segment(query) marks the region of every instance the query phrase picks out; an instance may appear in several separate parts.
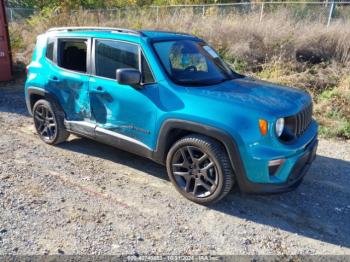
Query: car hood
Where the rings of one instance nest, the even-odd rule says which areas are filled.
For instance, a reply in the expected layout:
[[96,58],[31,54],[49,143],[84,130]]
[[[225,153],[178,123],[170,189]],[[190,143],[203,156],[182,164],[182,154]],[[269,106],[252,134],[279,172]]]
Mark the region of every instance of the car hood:
[[271,114],[283,116],[294,114],[302,109],[307,104],[311,103],[311,97],[307,92],[294,88],[274,84],[264,81],[254,79],[249,77],[245,77],[224,82],[216,85],[203,87],[198,89],[200,96],[204,96],[210,99],[215,99],[215,101],[224,101],[235,104],[243,108],[247,107]]

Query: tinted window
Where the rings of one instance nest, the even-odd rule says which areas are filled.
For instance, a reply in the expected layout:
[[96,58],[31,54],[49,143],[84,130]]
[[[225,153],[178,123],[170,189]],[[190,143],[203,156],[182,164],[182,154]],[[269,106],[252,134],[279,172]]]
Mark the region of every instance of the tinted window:
[[53,61],[54,45],[54,39],[49,39],[48,42],[46,52],[46,56],[49,60]]
[[154,83],[155,81],[153,77],[152,71],[151,71],[148,63],[143,54],[142,52],[142,82],[146,84],[147,83]]
[[123,68],[133,68],[139,70],[139,55],[138,46],[133,44],[129,44],[124,42],[105,40],[97,40],[95,46],[95,61],[96,75],[99,76],[114,79],[116,79],[116,70]]
[[81,72],[85,72],[87,71],[86,67],[87,63],[87,44],[86,40],[83,40],[73,39],[71,40],[60,40],[59,43],[59,56],[58,63],[60,67],[71,70]]

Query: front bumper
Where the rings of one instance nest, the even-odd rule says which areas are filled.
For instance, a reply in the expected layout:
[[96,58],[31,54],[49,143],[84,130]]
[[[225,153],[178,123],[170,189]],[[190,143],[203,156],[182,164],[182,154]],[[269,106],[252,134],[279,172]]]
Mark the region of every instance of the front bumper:
[[305,149],[294,165],[290,172],[286,181],[282,183],[256,183],[249,181],[247,177],[240,179],[239,184],[240,190],[245,193],[257,193],[261,194],[276,193],[287,192],[292,190],[296,188],[301,182],[303,178],[309,169],[316,156],[317,147],[318,145],[318,141],[315,137],[306,147]]

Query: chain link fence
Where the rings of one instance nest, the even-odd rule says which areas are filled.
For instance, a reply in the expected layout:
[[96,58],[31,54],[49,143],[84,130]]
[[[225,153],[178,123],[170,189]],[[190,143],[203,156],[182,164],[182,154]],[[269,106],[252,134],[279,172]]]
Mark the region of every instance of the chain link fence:
[[8,22],[19,22],[24,20],[30,17],[36,13],[37,11],[36,9],[24,8],[6,8],[6,13]]
[[[335,21],[344,22],[350,19],[350,2],[332,2],[326,1],[324,2],[259,2],[261,3],[249,2],[219,4],[185,5],[152,6],[145,8],[140,8],[134,7],[115,9],[94,9],[84,10],[87,14],[95,17],[97,21],[101,18],[105,20],[121,19],[134,17],[146,16],[155,20],[155,22],[159,21],[164,17],[179,17],[190,14],[194,16],[202,16],[204,17],[213,15],[220,16],[232,16],[236,15],[245,16],[250,16],[254,15],[259,17],[262,23],[265,17],[284,10],[294,17],[299,21],[315,21],[323,23],[328,26]],[[17,22],[22,21],[30,17],[36,13],[36,9],[14,8],[7,8],[6,11],[9,22]],[[72,11],[73,16],[77,11]]]
[[180,16],[186,12],[191,12],[195,16],[208,16],[212,15],[227,16],[235,15],[246,16],[244,15],[250,16],[254,15],[259,16],[260,21],[263,21],[264,17],[284,10],[294,17],[298,20],[304,20],[322,22],[328,25],[333,21],[347,21],[350,17],[350,2],[327,2],[259,2],[261,3],[248,2],[224,4],[186,5],[154,6],[156,16],[157,20],[162,19],[163,16]]

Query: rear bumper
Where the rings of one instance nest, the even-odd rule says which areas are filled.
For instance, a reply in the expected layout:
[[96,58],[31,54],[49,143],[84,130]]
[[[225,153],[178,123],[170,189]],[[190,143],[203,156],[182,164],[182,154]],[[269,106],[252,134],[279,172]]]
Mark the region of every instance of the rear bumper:
[[295,163],[287,179],[284,183],[256,183],[249,181],[247,177],[241,178],[239,182],[239,186],[241,191],[245,193],[260,194],[267,194],[287,192],[292,190],[296,188],[301,182],[303,178],[309,169],[316,156],[318,141],[316,137],[315,139],[310,142],[305,149],[301,155]]

